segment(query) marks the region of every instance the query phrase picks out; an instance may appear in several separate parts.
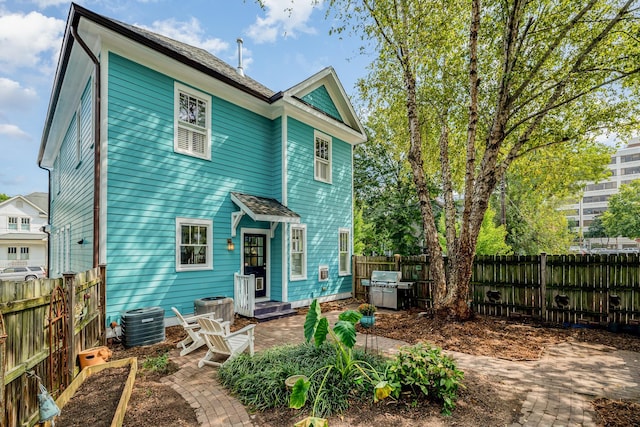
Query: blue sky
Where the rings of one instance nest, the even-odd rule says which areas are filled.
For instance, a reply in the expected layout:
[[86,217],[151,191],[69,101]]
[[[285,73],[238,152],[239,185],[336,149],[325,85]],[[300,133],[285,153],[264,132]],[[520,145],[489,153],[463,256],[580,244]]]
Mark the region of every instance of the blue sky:
[[[244,39],[243,61],[246,74],[275,91],[287,89],[329,65],[334,67],[348,95],[355,98],[355,81],[364,75],[369,59],[359,54],[360,40],[329,35],[330,22],[325,19],[325,10],[322,4],[312,6],[312,0],[265,0],[265,10],[261,9],[253,0],[180,0],[92,0],[76,2],[97,13],[131,24],[137,25],[204,49],[232,65],[237,65],[237,37]],[[46,172],[37,166],[37,158],[45,116],[70,5],[70,1],[52,0],[0,0],[0,192],[10,196],[48,190]]]

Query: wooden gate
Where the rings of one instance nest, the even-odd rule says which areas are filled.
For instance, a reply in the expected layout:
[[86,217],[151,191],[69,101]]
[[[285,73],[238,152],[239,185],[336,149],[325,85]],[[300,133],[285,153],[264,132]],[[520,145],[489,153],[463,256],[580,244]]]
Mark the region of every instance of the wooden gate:
[[58,284],[53,291],[49,307],[49,390],[53,396],[58,396],[70,383],[68,364],[69,366],[68,353],[68,334],[67,325],[69,313],[64,290]]

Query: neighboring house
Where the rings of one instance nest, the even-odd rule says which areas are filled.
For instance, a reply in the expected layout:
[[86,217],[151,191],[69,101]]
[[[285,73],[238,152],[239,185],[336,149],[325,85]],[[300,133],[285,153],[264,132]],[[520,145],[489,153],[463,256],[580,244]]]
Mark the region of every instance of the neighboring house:
[[[584,193],[581,199],[574,203],[562,207],[563,211],[569,220],[573,221],[576,225],[576,230],[583,235],[587,232],[595,217],[603,214],[608,208],[608,201],[611,196],[618,193],[621,185],[627,184],[632,181],[640,179],[640,138],[633,138],[626,147],[620,149],[611,157],[611,161],[608,166],[611,174],[607,180],[596,183],[590,182],[586,184]],[[589,248],[593,247],[632,248],[638,247],[638,242],[624,237],[617,238],[583,238],[583,245]]]
[[0,203],[0,268],[11,267],[38,266],[45,267],[47,263],[47,235],[42,228],[48,224],[48,197],[46,193],[37,192],[24,196],[18,195]]
[[241,64],[237,69],[202,50],[148,31],[104,17],[72,3],[37,162],[50,171],[51,277],[59,276],[63,271],[82,271],[101,264],[107,265],[107,322],[114,320],[125,310],[160,305],[168,315],[171,305],[192,313],[195,299],[211,296],[241,297],[234,295],[234,273],[255,274],[255,295],[258,300],[289,301],[294,306],[307,305],[314,297],[327,300],[348,297],[352,291],[351,260],[353,234],[352,147],[366,140],[365,133],[333,69],[327,68],[284,92],[274,92],[243,74]]

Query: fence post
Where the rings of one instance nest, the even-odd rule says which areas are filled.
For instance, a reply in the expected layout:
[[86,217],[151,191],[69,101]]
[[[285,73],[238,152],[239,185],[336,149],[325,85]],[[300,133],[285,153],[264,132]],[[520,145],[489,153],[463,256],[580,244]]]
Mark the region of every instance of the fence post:
[[5,403],[5,382],[4,384],[5,370],[6,344],[5,344],[7,336],[5,329],[3,316],[0,310],[0,408],[3,408],[2,413],[0,413],[0,426],[4,426],[5,412],[4,408],[6,408]]
[[74,375],[76,355],[75,350],[76,346],[75,337],[75,306],[76,302],[75,289],[75,274],[71,272],[63,273],[63,280],[65,293],[67,294],[68,310],[67,328],[68,338],[68,371],[69,378],[73,379]]
[[395,271],[401,271],[401,256],[400,254],[396,254],[394,255]]
[[98,308],[100,315],[99,314],[100,323],[99,327],[101,331],[99,335],[100,339],[102,345],[106,345],[106,264],[99,264],[99,271],[100,283],[98,292],[99,292]]
[[546,297],[546,279],[547,273],[546,269],[547,255],[546,253],[541,253],[540,256],[540,293],[541,315],[542,319],[546,320],[547,316]]

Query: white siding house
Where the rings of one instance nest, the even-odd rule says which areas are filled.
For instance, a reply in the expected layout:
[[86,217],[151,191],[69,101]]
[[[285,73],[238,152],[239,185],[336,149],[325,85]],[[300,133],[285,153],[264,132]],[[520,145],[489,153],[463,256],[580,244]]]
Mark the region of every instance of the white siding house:
[[18,195],[0,203],[0,268],[15,266],[39,266],[46,267],[47,261],[47,235],[43,230],[48,221],[48,198],[47,193],[36,192],[25,196]]

